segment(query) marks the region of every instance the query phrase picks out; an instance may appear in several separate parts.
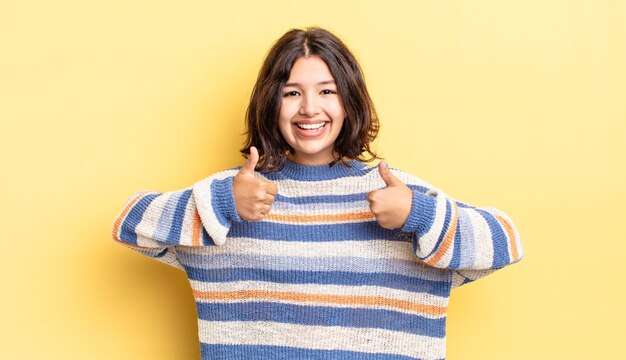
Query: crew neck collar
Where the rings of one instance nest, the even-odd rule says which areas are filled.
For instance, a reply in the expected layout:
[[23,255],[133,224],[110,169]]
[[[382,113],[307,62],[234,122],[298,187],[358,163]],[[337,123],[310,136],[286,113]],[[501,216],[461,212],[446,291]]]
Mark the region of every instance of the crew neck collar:
[[310,181],[329,180],[344,177],[361,175],[362,171],[365,167],[365,164],[357,160],[353,159],[346,162],[351,166],[349,167],[341,162],[335,163],[332,167],[327,164],[317,165],[306,165],[297,163],[287,158],[284,168],[279,172],[286,177],[297,180]]

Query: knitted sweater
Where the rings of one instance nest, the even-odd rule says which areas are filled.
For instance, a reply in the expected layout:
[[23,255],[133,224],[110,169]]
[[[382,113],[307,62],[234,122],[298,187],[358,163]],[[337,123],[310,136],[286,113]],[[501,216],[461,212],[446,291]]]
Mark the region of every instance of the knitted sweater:
[[371,213],[366,198],[367,192],[386,187],[376,168],[352,159],[349,167],[342,164],[307,166],[288,161],[283,171],[271,174],[255,172],[255,176],[273,181],[279,189],[271,210],[261,222],[250,222],[240,219],[235,207],[232,180],[241,167],[218,172],[182,190],[167,192],[140,192],[132,195],[114,223],[113,239],[133,249],[184,270],[191,284],[197,307],[201,359],[445,359],[446,312],[451,289],[479,278],[522,258],[523,252],[519,235],[509,216],[494,208],[474,207],[455,200],[423,180],[397,169],[390,171],[413,191],[412,207],[404,228],[392,230],[382,228]]

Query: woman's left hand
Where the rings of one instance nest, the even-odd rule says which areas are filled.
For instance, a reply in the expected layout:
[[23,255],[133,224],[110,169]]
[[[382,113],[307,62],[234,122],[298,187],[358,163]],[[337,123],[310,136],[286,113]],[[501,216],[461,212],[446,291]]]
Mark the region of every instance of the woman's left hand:
[[403,227],[411,211],[413,196],[412,190],[390,172],[385,161],[381,161],[378,166],[379,173],[387,186],[386,188],[372,191],[367,194],[367,201],[371,210],[380,226],[387,229],[397,229]]

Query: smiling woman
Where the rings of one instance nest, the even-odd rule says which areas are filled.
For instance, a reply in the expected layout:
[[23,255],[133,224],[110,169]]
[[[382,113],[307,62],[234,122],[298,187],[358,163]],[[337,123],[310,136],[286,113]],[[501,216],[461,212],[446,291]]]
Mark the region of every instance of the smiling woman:
[[113,239],[135,250],[186,271],[196,301],[202,359],[444,359],[447,309],[451,289],[485,276],[522,258],[523,252],[519,235],[509,216],[494,208],[478,208],[455,200],[422,179],[386,165],[384,161],[368,168],[362,161],[364,152],[376,157],[368,148],[378,131],[378,121],[356,60],[338,38],[322,28],[289,31],[271,48],[254,88],[247,114],[248,134],[243,152],[247,157],[246,164],[214,174],[185,189],[163,193],[142,191],[132,196],[114,223]]
[[294,151],[290,159],[298,163],[308,165],[316,165],[327,164],[335,160],[334,145],[343,125],[345,114],[342,103],[337,91],[334,79],[327,65],[320,57],[314,55],[307,57],[301,57],[295,62],[290,74],[287,84],[285,84],[279,116],[279,125],[282,136]]

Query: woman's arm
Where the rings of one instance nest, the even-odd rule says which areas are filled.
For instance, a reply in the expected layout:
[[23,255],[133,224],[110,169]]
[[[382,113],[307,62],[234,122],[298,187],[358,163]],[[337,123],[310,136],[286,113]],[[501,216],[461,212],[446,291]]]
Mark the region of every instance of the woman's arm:
[[390,169],[395,176],[406,184],[413,192],[411,209],[408,218],[400,231],[412,234],[415,255],[422,261],[431,266],[454,270],[453,283],[457,286],[470,282],[487,275],[498,269],[521,260],[524,255],[520,236],[511,219],[504,212],[492,207],[478,207],[466,204],[449,197],[441,190],[416,177],[394,169]]
[[113,239],[135,250],[176,267],[181,267],[175,257],[175,245],[194,246],[220,245],[224,243],[232,222],[242,221],[237,212],[234,204],[232,181],[238,170],[232,169],[217,173],[196,183],[191,187],[180,190],[162,193],[151,191],[140,192],[133,194],[115,220],[113,228]]

